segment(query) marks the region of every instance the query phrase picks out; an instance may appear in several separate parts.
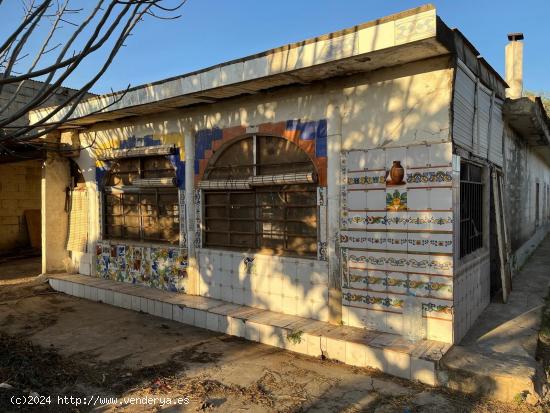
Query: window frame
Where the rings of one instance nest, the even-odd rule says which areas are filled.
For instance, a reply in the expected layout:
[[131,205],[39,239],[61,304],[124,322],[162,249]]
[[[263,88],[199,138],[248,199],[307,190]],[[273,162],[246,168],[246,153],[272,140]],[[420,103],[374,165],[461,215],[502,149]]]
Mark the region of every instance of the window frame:
[[[132,184],[110,185],[111,177],[116,173],[112,170],[117,163],[137,161],[138,167],[136,172],[139,179],[150,178],[146,174],[152,171],[165,171],[168,178],[176,179],[176,170],[169,160],[169,155],[159,155],[155,154],[120,158],[112,160],[111,168],[104,178],[101,190],[102,204],[102,239],[117,242],[127,242],[145,244],[179,245],[180,241],[181,223],[180,217],[179,190],[177,185],[172,186],[150,187],[133,186]],[[124,222],[126,217],[124,197],[128,195],[135,195],[138,199],[136,203],[138,212],[139,226],[130,227],[139,229],[139,237],[127,237],[127,227]],[[157,238],[146,236],[145,231],[142,196],[152,194],[156,197],[153,207],[156,211]],[[161,214],[161,203],[159,198],[163,195],[168,195],[175,198],[175,202],[170,203],[175,207],[172,214]],[[173,239],[162,238],[162,228],[159,221],[164,217],[171,219],[174,235]],[[144,166],[145,161],[155,158],[164,158],[170,166],[169,168],[154,168],[147,170]],[[120,195],[120,205],[121,211],[117,214],[108,213],[108,197]],[[116,225],[108,224],[108,217],[123,217],[123,223]],[[120,236],[114,235],[107,229],[111,227],[120,227]],[[121,174],[128,175],[135,171],[125,171]]]
[[[202,229],[201,248],[221,249],[244,252],[268,252],[274,255],[289,256],[305,258],[317,258],[317,246],[319,239],[319,206],[317,200],[317,189],[320,183],[315,183],[261,186],[248,189],[233,189],[229,190],[209,189],[201,189],[201,197],[202,201],[201,214]],[[214,194],[226,194],[229,200],[226,210],[232,207],[230,200],[231,194],[246,194],[244,193],[254,194],[254,205],[248,206],[255,211],[253,217],[244,219],[244,221],[254,222],[254,231],[248,234],[254,236],[254,245],[236,245],[231,243],[231,233],[236,232],[231,229],[231,223],[234,218],[229,216],[225,219],[229,226],[226,231],[213,231],[208,229],[208,221],[216,220],[216,217],[207,217],[207,208],[212,207],[208,202],[208,196]],[[242,164],[240,168],[251,168],[252,172],[249,177],[264,176],[269,176],[272,174],[262,175],[257,172],[266,166],[270,168],[286,164],[276,162],[262,165],[259,161],[258,138],[269,137],[283,140],[293,145],[308,158],[307,164],[316,176],[317,172],[316,165],[306,151],[293,142],[283,137],[275,135],[254,133],[244,135],[230,141],[217,150],[210,160],[204,173],[202,180],[207,182],[210,177],[210,172],[215,169],[216,163],[227,149],[243,140],[252,138],[252,164]],[[285,201],[288,193],[299,192],[311,192],[311,203],[306,206],[300,205],[286,204],[282,206],[284,219],[270,219],[259,216],[262,206],[258,200],[262,193],[284,193]],[[310,234],[295,234],[288,231],[288,223],[305,223],[303,218],[295,220],[286,217],[288,210],[295,208],[312,208],[314,219],[314,228]],[[272,248],[261,242],[263,234],[268,234],[258,229],[260,225],[278,221],[283,224],[283,231],[276,235],[282,235],[283,248]],[[307,250],[296,248],[289,248],[288,239],[293,238],[299,239],[300,237],[312,239]],[[209,242],[207,238],[209,233],[227,234],[227,244]],[[217,175],[212,180],[224,180]],[[281,174],[288,173],[288,171],[282,171]],[[288,165],[296,164],[289,161]],[[225,179],[232,179],[231,175]],[[307,162],[297,162],[305,164]],[[224,220],[223,216],[219,220]]]

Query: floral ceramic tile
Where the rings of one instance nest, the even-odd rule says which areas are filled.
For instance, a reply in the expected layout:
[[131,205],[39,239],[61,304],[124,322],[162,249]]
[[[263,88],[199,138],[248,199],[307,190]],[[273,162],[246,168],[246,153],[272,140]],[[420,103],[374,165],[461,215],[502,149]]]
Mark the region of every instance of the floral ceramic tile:
[[406,294],[408,286],[408,275],[404,273],[398,272],[388,272],[386,282],[388,294],[389,293]]
[[370,235],[370,234],[365,231],[340,231],[340,244],[344,247],[358,249],[364,249],[368,247],[368,243],[367,241]]
[[387,234],[386,249],[392,251],[399,251],[403,252],[407,251],[408,243],[408,234],[405,232],[388,232]]
[[370,211],[365,214],[366,218],[367,228],[369,230],[385,231],[387,227],[387,213],[384,211]]
[[431,238],[433,234],[425,232],[421,233],[416,232],[414,233],[408,233],[407,249],[409,253],[415,254],[416,253],[426,253],[430,252],[430,246]]
[[435,298],[451,300],[453,299],[453,284],[452,279],[446,277],[432,276],[430,278],[430,295]]
[[408,281],[408,294],[412,296],[423,297],[428,297],[430,293],[430,278],[428,275],[418,274],[409,274]]
[[367,248],[372,249],[385,250],[387,247],[387,232],[383,231],[379,232],[367,232],[366,243]]
[[402,271],[406,271],[408,266],[408,257],[406,252],[397,251],[387,252],[385,259],[386,263],[386,271],[394,271],[398,272]]
[[390,189],[386,189],[385,196],[385,207],[387,211],[391,211],[398,212],[407,210],[408,200],[407,190],[403,187],[399,187],[399,189],[393,187]]
[[412,231],[427,230],[431,230],[432,213],[427,211],[419,212],[409,211],[408,213],[407,226],[407,230]]
[[429,241],[429,248],[430,252],[435,253],[446,253],[450,254],[453,253],[453,234],[431,234]]
[[445,255],[430,255],[430,272],[435,275],[452,275],[453,271],[453,257]]
[[397,212],[393,211],[386,211],[387,225],[387,230],[399,230],[403,231],[407,230],[408,224],[408,217],[409,215],[407,211],[401,211]]
[[448,320],[452,320],[453,316],[453,308],[452,303],[446,300],[442,300],[433,298],[428,299],[430,300],[423,302],[423,314],[427,317],[431,317],[443,319]]
[[377,271],[369,270],[367,277],[367,287],[369,291],[385,292],[387,289],[387,275],[385,271]]
[[408,170],[406,176],[407,183],[409,187],[420,187],[427,186],[425,187],[438,186],[448,186],[452,185],[453,178],[452,169],[450,168],[438,169],[433,168],[421,169]]

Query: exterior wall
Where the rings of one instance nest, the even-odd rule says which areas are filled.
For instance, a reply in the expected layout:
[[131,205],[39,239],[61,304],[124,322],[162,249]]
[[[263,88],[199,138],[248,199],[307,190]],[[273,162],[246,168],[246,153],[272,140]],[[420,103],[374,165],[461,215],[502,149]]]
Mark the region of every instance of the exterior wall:
[[[374,328],[378,330],[405,335],[411,333],[405,321],[408,315],[405,301],[414,302],[421,310],[421,334],[430,339],[453,342],[453,192],[452,143],[445,142],[365,151],[352,150],[343,153],[342,162],[343,177],[340,242],[342,257],[342,276],[344,304],[343,320],[346,325]],[[390,184],[386,177],[394,161],[399,161],[405,170],[404,183],[396,186]]]
[[[513,255],[511,259],[512,267],[516,270],[520,268],[549,230],[550,218],[550,208],[548,196],[550,189],[550,167],[537,153],[536,148],[530,147],[510,128],[506,127],[504,136],[505,144],[505,164],[504,169],[505,179],[506,219]],[[537,209],[536,202],[536,183],[539,183],[539,192],[538,218],[536,214]]]
[[68,224],[68,215],[65,211],[65,191],[70,182],[70,173],[69,162],[66,158],[62,158],[55,154],[48,154],[43,170],[41,206],[42,214],[42,272],[47,273],[67,270],[67,258],[69,258],[69,254],[66,248]]
[[9,164],[0,164],[0,232],[2,235],[0,238],[0,252],[12,250],[29,245],[28,231],[24,214],[24,210],[40,210],[41,206],[41,192],[40,188],[42,173],[42,162],[37,160],[33,160]]
[[[93,171],[93,175],[86,178],[91,200],[90,211],[101,211],[97,187],[104,166],[95,159],[105,150],[146,141],[177,145],[185,173],[185,198],[179,203],[184,215],[182,234],[188,253],[184,291],[302,316],[354,325],[339,298],[342,280],[340,269],[340,239],[341,151],[380,149],[379,154],[386,160],[382,147],[389,152],[387,160],[404,159],[408,147],[420,157],[429,145],[445,142],[440,153],[433,147],[433,157],[442,156],[450,166],[449,145],[451,86],[453,71],[448,58],[437,58],[337,80],[329,80],[308,86],[301,86],[234,99],[212,105],[120,122],[99,124],[80,134],[81,144],[87,148],[77,160],[82,170]],[[214,138],[204,141],[205,131],[238,131],[233,136],[249,131],[261,131],[279,124],[286,125],[282,133],[289,139],[302,139],[305,151],[312,150],[320,163],[316,165],[326,169],[326,191],[321,187],[319,200],[320,222],[319,242],[326,242],[326,248],[320,245],[317,259],[280,257],[259,253],[248,254],[202,248],[200,240],[201,218],[201,192],[193,189],[198,175],[208,157],[219,145]],[[113,274],[100,268],[101,260],[117,262],[113,267],[122,268],[121,261],[128,265],[128,253],[133,243],[109,243],[101,237],[100,214],[90,214],[90,249],[95,275],[118,279],[129,282],[143,282],[129,275]],[[285,135],[289,125],[304,125],[326,121],[326,160],[318,153],[321,143],[309,144],[303,134],[307,127],[299,127],[301,137]],[[450,341],[447,325],[450,321],[444,320],[444,334],[436,334],[437,322],[428,329],[432,337]],[[426,166],[419,176],[430,175],[429,165],[419,163],[418,167]],[[390,331],[401,333],[402,329],[393,326]],[[400,324],[392,319],[388,325]],[[331,319],[329,310],[337,316]]]

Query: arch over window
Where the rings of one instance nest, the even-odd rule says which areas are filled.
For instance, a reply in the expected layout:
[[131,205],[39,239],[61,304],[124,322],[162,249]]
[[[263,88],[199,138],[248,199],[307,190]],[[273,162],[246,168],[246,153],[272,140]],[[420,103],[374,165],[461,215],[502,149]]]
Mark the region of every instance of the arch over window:
[[315,166],[308,154],[295,144],[281,137],[260,135],[251,135],[231,142],[222,147],[212,158],[206,168],[203,180],[199,185],[204,191],[204,247],[229,248],[244,250],[264,250],[279,254],[306,255],[315,255],[317,250],[317,208],[316,173]]
[[168,157],[164,156],[145,156],[118,159],[113,162],[109,172],[105,177],[103,190],[104,196],[104,233],[106,238],[128,240],[175,243],[179,242],[179,209],[175,170]]

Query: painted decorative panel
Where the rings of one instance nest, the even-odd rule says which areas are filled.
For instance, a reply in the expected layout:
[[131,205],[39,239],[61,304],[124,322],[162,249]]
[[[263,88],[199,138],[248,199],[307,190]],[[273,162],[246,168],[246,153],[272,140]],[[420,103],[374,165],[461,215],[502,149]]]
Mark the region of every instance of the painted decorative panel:
[[426,337],[452,341],[453,299],[453,271],[452,148],[450,143],[435,144],[362,151],[355,150],[342,152],[342,174],[344,178],[341,191],[342,219],[340,238],[341,251],[344,316],[344,324],[402,334],[404,303],[407,296],[422,303]]
[[164,246],[147,246],[117,243],[102,242],[96,245],[96,277],[134,284],[176,292],[185,292],[187,279],[186,269],[188,265],[187,249]]

